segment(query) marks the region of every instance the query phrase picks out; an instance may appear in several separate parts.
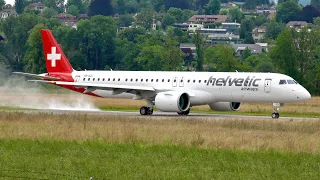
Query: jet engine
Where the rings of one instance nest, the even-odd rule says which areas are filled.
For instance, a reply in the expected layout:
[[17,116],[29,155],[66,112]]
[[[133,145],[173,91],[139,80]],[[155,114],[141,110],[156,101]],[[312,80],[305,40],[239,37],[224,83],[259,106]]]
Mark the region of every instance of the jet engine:
[[219,111],[236,111],[240,109],[241,105],[241,103],[239,102],[219,102],[210,104],[209,105],[212,110]]
[[187,111],[190,107],[190,98],[188,94],[184,92],[177,92],[172,91],[168,92],[165,92],[157,94],[155,98],[155,105],[158,110],[165,112],[182,112]]

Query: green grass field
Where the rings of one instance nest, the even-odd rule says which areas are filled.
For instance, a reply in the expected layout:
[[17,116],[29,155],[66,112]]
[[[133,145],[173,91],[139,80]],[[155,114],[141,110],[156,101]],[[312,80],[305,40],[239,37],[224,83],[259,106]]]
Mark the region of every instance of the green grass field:
[[93,176],[96,179],[318,179],[320,176],[320,156],[317,154],[307,154],[281,153],[273,151],[237,151],[217,149],[206,149],[188,148],[171,145],[156,145],[152,146],[132,143],[128,144],[117,144],[99,141],[75,142],[47,140],[13,140],[9,141],[3,139],[0,143],[0,177],[6,179],[88,179]]

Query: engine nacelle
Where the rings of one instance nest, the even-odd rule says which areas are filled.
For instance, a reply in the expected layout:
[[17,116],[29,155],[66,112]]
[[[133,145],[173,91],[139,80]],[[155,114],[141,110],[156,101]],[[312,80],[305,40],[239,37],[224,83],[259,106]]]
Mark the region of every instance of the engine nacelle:
[[236,111],[240,109],[241,105],[241,103],[239,102],[219,102],[210,104],[209,105],[212,110],[219,111]]
[[182,112],[187,111],[190,107],[190,98],[188,94],[184,92],[177,92],[172,91],[168,92],[165,92],[157,94],[155,98],[155,105],[158,110],[165,112]]

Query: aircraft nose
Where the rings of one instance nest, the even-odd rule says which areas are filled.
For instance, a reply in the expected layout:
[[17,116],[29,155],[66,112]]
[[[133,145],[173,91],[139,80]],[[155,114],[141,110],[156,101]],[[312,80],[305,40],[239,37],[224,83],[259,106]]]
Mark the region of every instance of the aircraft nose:
[[301,92],[301,96],[300,94],[302,100],[305,101],[310,99],[311,97],[311,95],[304,87]]

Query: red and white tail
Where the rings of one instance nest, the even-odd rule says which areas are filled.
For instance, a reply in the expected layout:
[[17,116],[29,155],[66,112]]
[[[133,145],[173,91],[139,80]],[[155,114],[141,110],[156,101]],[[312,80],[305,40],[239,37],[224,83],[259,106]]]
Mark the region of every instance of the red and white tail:
[[61,48],[53,36],[50,30],[41,30],[44,52],[46,62],[46,66],[48,73],[70,73],[74,71],[71,65],[66,57],[63,52]]

